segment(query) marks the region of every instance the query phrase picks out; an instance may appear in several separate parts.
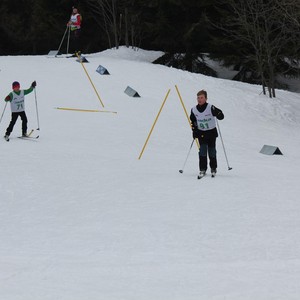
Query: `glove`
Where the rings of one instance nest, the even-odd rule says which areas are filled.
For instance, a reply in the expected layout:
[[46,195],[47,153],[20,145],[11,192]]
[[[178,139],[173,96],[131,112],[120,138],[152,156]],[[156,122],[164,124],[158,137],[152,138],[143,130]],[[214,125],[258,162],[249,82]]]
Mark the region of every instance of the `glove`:
[[12,98],[8,95],[7,97],[6,95],[5,101],[10,101],[11,99]]
[[199,138],[198,137],[198,129],[194,129],[194,127],[192,133],[193,139]]
[[31,85],[32,88],[35,88],[36,86],[36,81],[33,81]]

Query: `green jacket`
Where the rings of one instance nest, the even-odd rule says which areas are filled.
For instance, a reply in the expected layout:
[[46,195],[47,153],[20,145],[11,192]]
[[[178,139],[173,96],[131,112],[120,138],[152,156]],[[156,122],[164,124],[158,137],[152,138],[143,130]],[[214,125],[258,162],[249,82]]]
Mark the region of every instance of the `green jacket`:
[[[6,103],[7,101],[11,101],[13,98],[13,92],[10,92],[5,98]],[[24,95],[26,95],[32,92],[34,88],[32,87],[29,88],[22,91],[24,91]],[[18,95],[20,95],[21,91],[21,89],[19,92],[15,92],[14,90],[14,94],[15,93]]]

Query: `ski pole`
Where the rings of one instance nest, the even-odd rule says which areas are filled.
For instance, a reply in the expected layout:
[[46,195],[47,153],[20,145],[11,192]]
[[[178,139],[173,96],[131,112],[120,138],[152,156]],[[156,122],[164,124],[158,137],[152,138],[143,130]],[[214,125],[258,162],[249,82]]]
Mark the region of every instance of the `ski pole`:
[[230,170],[233,168],[229,166],[228,160],[224,144],[220,128],[217,118],[216,119],[217,126],[219,131],[222,144],[226,160],[227,164],[228,170]]
[[58,54],[61,48],[63,42],[66,34],[69,27],[70,26],[67,26],[62,39],[60,43],[59,47],[57,51],[57,55]]
[[6,110],[7,103],[6,101],[5,106],[2,113],[0,120],[0,124],[4,115],[5,110]]
[[68,26],[68,31],[67,46],[67,54],[69,54],[69,49],[70,35],[71,28],[72,27]]
[[35,101],[36,107],[37,121],[38,126],[37,130],[40,130],[39,120],[38,107],[37,102],[36,87],[34,89]]
[[188,152],[187,156],[183,165],[182,169],[179,170],[180,173],[183,173],[183,171],[189,156],[192,148],[193,147],[194,139],[193,139]]

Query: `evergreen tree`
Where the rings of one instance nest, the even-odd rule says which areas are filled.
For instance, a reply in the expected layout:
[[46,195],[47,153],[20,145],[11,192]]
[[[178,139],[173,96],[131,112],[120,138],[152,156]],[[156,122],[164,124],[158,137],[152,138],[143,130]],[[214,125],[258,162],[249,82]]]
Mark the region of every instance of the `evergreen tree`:
[[221,23],[217,27],[222,30],[226,38],[222,40],[223,44],[227,44],[227,48],[223,47],[220,55],[224,61],[224,49],[228,48],[231,53],[227,61],[239,66],[239,72],[235,78],[244,81],[262,83],[264,94],[266,86],[270,97],[275,97],[275,88],[277,84],[276,80],[280,74],[291,75],[295,76],[299,70],[293,60],[299,58],[300,22],[300,3],[296,0],[244,0],[240,1],[234,0],[222,0],[223,7]]

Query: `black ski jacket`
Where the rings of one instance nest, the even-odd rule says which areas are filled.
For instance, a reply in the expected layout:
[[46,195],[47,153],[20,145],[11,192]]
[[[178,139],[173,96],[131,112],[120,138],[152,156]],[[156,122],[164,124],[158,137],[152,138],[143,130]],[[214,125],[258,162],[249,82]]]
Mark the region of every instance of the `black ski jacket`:
[[[197,124],[196,116],[194,114],[191,109],[190,121],[191,119],[191,124],[193,132],[193,136],[194,138],[198,138],[200,143],[206,140],[218,137],[218,133],[216,127],[210,130],[204,131],[198,129]],[[220,120],[224,119],[224,116],[223,111],[213,105],[211,107],[212,115],[216,117],[219,121]],[[202,113],[207,107],[208,103],[206,103],[200,107],[199,103],[196,107],[198,111]]]

